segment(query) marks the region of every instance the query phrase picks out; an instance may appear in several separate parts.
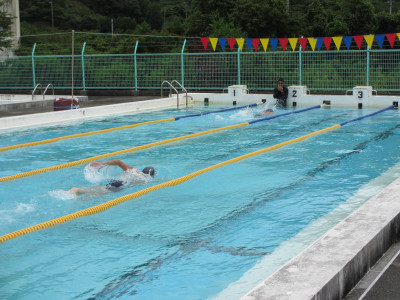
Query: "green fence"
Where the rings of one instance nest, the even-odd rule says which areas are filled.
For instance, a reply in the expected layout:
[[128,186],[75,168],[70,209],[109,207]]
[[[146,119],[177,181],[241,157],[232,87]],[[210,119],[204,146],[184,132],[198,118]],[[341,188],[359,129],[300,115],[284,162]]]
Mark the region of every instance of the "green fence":
[[[131,54],[99,55],[86,55],[83,48],[79,55],[74,55],[74,89],[88,90],[93,89],[159,89],[163,80],[178,80],[189,90],[222,90],[231,85],[240,84],[247,85],[250,90],[272,90],[278,77],[283,77],[288,85],[305,85],[312,91],[344,91],[354,87],[368,85],[379,91],[400,91],[400,50],[369,50],[258,52],[227,52],[185,53],[182,48],[182,53],[164,54]],[[70,89],[72,85],[72,55],[60,55],[44,56],[36,55],[33,50],[31,56],[0,57],[0,89],[33,89],[39,82],[43,87],[51,82],[56,89]]]

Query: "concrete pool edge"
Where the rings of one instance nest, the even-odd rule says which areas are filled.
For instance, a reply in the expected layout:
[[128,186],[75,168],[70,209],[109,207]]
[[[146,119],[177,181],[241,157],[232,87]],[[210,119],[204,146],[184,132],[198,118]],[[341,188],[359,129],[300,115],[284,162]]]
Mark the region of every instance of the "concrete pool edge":
[[396,193],[400,193],[400,178],[398,178],[379,193],[373,197],[298,255],[296,256],[244,296],[243,300],[258,299],[343,299],[350,291],[396,240],[399,236],[400,220],[400,202],[396,200]]
[[[115,114],[126,114],[149,109],[158,109],[163,108],[176,107],[177,103],[176,98],[171,97],[167,98],[158,98],[137,102],[131,102],[116,104],[106,105],[62,111],[37,113],[17,116],[0,118],[0,129],[12,129],[21,127],[41,125],[53,123],[58,123],[63,121],[80,120],[86,118],[107,116]],[[181,106],[185,104],[183,99],[179,99]]]

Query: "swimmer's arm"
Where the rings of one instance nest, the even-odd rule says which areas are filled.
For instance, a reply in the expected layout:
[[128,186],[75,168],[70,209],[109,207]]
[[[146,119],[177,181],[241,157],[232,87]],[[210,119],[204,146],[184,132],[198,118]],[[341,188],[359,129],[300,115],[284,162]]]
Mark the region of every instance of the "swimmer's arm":
[[120,160],[119,159],[115,159],[105,162],[94,162],[90,164],[91,166],[96,167],[101,167],[107,165],[114,165],[118,166],[123,170],[125,171],[129,169],[133,169],[134,168],[126,164]]

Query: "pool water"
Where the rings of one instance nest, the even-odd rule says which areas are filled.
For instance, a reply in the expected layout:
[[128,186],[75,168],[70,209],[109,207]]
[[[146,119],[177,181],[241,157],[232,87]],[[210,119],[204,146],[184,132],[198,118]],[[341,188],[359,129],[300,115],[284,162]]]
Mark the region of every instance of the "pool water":
[[[363,187],[400,163],[400,118],[397,111],[386,112],[278,149],[209,172],[176,186],[162,189],[128,201],[103,212],[32,233],[0,244],[0,294],[7,299],[132,299],[199,299],[214,298],[259,263],[274,257],[278,248],[355,195]],[[92,174],[85,164],[0,183],[0,235],[56,218],[193,172],[220,162],[368,114],[374,110],[317,109],[238,128],[117,156],[126,163],[141,168],[150,165],[156,168],[156,177],[145,186],[133,186],[115,193],[74,197],[64,192],[74,186],[86,187],[105,183],[121,174],[114,168],[107,168],[100,174]],[[155,124],[32,147],[7,151],[0,154],[0,177],[72,161],[166,139],[251,120],[256,109],[245,109],[170,122]],[[187,109],[169,110],[99,119],[0,133],[0,139],[3,146],[157,119],[167,118],[221,108],[196,106]],[[248,292],[242,289],[233,299]],[[275,270],[265,271],[265,276]]]

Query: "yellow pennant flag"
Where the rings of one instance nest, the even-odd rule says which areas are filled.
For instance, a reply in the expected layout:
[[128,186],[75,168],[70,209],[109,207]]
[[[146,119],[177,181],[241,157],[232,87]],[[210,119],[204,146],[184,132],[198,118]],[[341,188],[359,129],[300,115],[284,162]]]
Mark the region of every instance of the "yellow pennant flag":
[[269,38],[261,38],[260,41],[263,47],[264,51],[267,51],[268,44],[269,42]]
[[372,44],[374,39],[374,35],[364,35],[364,38],[368,45],[370,49],[372,48]]
[[314,51],[316,46],[317,40],[316,38],[310,37],[312,38],[308,38],[308,41],[313,51]]
[[208,39],[210,40],[213,50],[215,51],[218,40],[218,38],[212,38]]
[[290,44],[292,48],[292,50],[293,52],[296,48],[297,43],[298,39],[296,38],[290,38],[288,39]]
[[340,50],[340,48],[342,40],[342,36],[337,36],[339,37],[333,37],[333,40],[336,46],[337,50]]
[[241,52],[244,44],[245,39],[243,38],[237,38],[236,41],[240,49]]
[[397,37],[400,41],[400,33],[397,33]]

